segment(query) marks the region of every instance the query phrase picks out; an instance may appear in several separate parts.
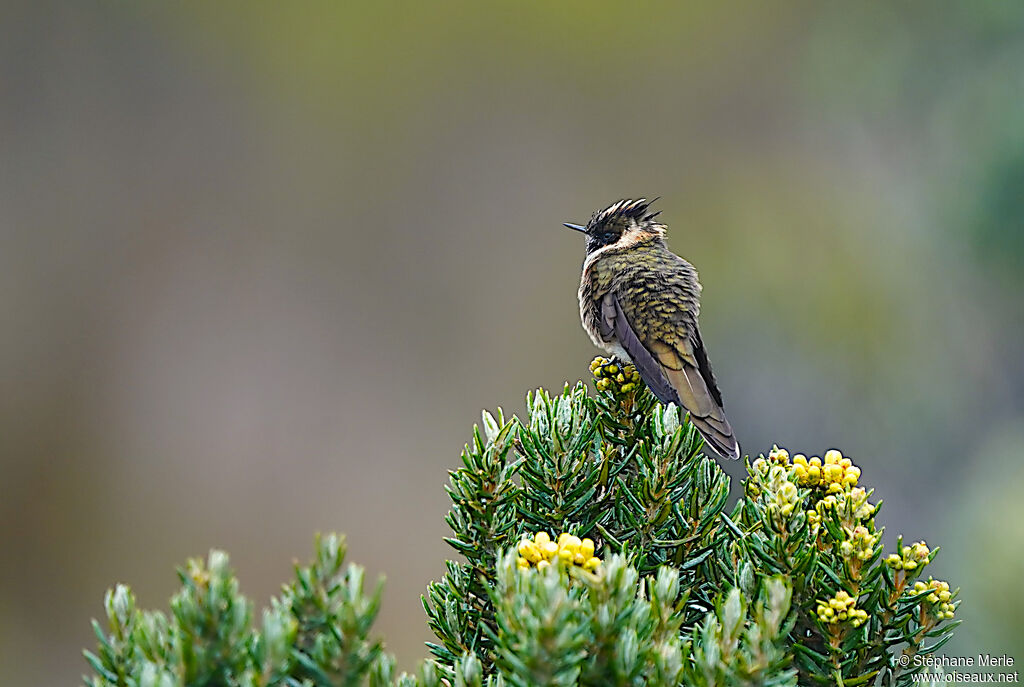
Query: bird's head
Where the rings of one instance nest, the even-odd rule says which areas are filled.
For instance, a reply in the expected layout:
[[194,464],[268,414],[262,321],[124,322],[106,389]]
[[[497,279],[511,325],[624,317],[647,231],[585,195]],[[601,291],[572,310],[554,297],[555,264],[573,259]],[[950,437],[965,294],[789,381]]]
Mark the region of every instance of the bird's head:
[[585,226],[569,223],[563,225],[586,235],[586,246],[588,254],[606,246],[617,244],[629,245],[664,236],[665,226],[654,220],[661,212],[650,212],[650,206],[656,199],[651,201],[642,198],[634,200],[628,199],[621,200],[594,214]]

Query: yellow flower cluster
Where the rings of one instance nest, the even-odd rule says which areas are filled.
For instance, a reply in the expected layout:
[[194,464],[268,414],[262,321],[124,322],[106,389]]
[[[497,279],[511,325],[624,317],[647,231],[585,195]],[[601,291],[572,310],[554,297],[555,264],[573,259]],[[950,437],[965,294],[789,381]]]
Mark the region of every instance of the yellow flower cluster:
[[617,395],[629,393],[638,389],[641,383],[641,376],[634,366],[629,364],[621,366],[606,358],[598,357],[591,362],[590,369],[596,381],[595,385],[599,391],[610,391]]
[[775,445],[769,453],[754,460],[751,465],[751,478],[748,482],[749,493],[755,496],[765,492],[772,497],[768,507],[787,517],[797,508],[802,508],[799,487],[812,490],[810,496],[813,506],[803,511],[815,533],[821,526],[823,516],[829,511],[835,511],[842,521],[851,540],[843,549],[844,555],[857,557],[861,560],[868,560],[879,537],[863,526],[872,518],[876,509],[868,500],[868,492],[857,485],[862,471],[839,451],[834,449],[825,452],[824,459],[796,454],[791,461],[788,450]]
[[752,464],[752,468],[759,477],[760,487],[755,487],[755,493],[760,493],[762,486],[771,499],[768,505],[769,509],[778,513],[785,517],[789,517],[801,502],[798,488],[789,478],[790,474],[788,467],[788,453],[783,449],[779,449],[776,445],[770,453],[767,460],[763,457],[757,458]]
[[796,477],[798,485],[816,488],[822,488],[829,494],[836,494],[841,492],[845,489],[855,487],[861,475],[861,470],[848,458],[843,457],[840,451],[832,449],[825,454],[824,461],[816,456],[807,459],[804,455],[798,454],[793,457],[793,463],[792,472]]
[[933,590],[924,599],[932,605],[939,620],[948,619],[953,619],[956,605],[952,601],[952,593],[947,582],[930,578],[927,583],[920,581],[916,582],[911,593],[916,595],[924,592],[930,589]]
[[855,628],[863,624],[868,618],[867,612],[856,608],[856,598],[851,596],[845,591],[841,590],[835,596],[825,600],[818,600],[816,612],[820,622],[828,624],[836,624],[847,621]]
[[929,561],[930,550],[924,541],[915,543],[911,546],[903,546],[901,552],[892,554],[887,557],[885,561],[888,566],[894,569],[901,570],[913,571],[927,564]]
[[780,469],[787,473],[787,477],[791,466],[789,462],[789,454],[787,450],[774,445],[766,458],[763,454],[752,462],[752,466],[757,473],[763,476],[768,475],[774,476],[777,472],[776,468]]
[[530,539],[524,539],[518,546],[517,566],[521,569],[535,568],[542,570],[550,566],[556,558],[566,565],[575,565],[592,572],[601,565],[601,560],[594,556],[595,544],[590,538],[580,538],[568,533],[562,533],[555,542],[547,532],[539,531]]
[[775,502],[772,507],[778,508],[781,514],[788,517],[794,510],[799,502],[799,493],[797,487],[791,482],[785,480],[775,492]]
[[[816,507],[819,516],[827,509],[834,509],[841,518],[854,520],[863,522],[869,520],[874,514],[875,506],[868,501],[868,494],[864,488],[855,487],[846,492],[828,494],[817,502]],[[812,523],[816,520],[811,517]]]
[[875,548],[881,536],[881,532],[871,533],[864,525],[859,525],[851,530],[845,529],[846,538],[840,545],[840,553],[846,558],[855,558],[861,561],[866,561],[872,557]]
[[775,464],[788,468],[790,467],[789,459],[790,457],[789,453],[786,449],[778,447],[777,445],[774,445],[768,455],[768,461]]
[[863,488],[855,487],[848,491],[835,494],[828,494],[815,503],[815,508],[806,511],[806,515],[811,526],[815,529],[821,526],[821,519],[827,510],[834,510],[841,519],[859,522],[865,522],[871,519],[875,511],[875,506],[868,501],[868,493]]

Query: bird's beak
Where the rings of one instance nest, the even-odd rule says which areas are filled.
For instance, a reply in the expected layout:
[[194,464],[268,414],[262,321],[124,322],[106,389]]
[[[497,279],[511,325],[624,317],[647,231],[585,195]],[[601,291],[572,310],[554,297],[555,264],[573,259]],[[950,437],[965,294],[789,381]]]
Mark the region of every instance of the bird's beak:
[[586,227],[580,225],[569,223],[564,223],[564,226],[571,229],[582,233],[586,233]]

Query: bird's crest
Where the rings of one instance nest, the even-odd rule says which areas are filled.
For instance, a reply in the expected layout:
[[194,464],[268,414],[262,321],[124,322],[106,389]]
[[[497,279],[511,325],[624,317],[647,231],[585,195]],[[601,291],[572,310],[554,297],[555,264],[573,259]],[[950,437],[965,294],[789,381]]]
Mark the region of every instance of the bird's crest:
[[633,220],[639,224],[653,221],[661,212],[650,212],[650,207],[658,198],[649,201],[643,197],[638,199],[623,199],[594,214],[588,224],[589,228],[613,222],[618,219]]

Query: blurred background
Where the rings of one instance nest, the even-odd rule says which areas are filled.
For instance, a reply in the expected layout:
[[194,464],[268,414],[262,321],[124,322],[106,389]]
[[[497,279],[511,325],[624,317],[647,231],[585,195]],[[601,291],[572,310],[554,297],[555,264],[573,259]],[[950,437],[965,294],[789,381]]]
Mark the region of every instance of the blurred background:
[[810,455],[836,446],[855,459],[886,505],[879,517],[891,544],[897,533],[943,547],[932,572],[962,587],[964,627],[946,653],[1005,652],[1024,660],[1024,158],[1024,4],[1000,2],[900,3],[687,3],[623,7],[611,2],[425,3],[49,3],[6,0],[0,14],[0,684],[74,684],[87,667],[79,651],[94,644],[88,619],[101,615],[103,591],[119,580],[133,585],[143,606],[164,608],[177,583],[174,567],[214,546],[229,550],[246,593],[263,605],[290,574],[293,559],[308,560],[315,531],[346,531],[352,559],[389,576],[378,630],[408,670],[425,654],[426,627],[418,595],[443,572],[447,476],[483,407],[519,412],[528,389],[584,378],[595,351],[579,325],[576,294],[584,245],[563,227],[620,198],[659,195],[671,247],[697,264],[705,287],[702,330],[742,445],[754,455],[776,443]]

